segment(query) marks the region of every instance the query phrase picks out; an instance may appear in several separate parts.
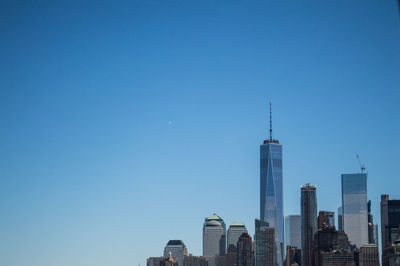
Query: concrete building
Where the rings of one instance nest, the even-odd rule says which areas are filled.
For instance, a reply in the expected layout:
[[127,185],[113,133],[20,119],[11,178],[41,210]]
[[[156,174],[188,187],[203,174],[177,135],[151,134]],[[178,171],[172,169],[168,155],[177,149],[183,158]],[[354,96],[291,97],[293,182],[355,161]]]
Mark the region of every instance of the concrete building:
[[237,241],[238,241],[240,236],[244,233],[248,233],[248,232],[243,222],[233,222],[230,226],[228,230],[227,237],[227,242],[228,248],[230,245],[234,245],[236,248]]
[[301,244],[301,252],[302,266],[312,266],[313,260],[313,238],[314,234],[317,230],[317,209],[316,186],[314,185],[306,184],[301,187]]
[[243,233],[239,238],[238,242],[237,243],[237,265],[240,266],[253,266],[255,265],[254,254],[254,247],[251,236],[247,233]]
[[273,266],[277,265],[276,259],[275,254],[276,256],[275,247],[275,235],[274,228],[269,227],[269,223],[256,219],[255,222],[255,233],[254,237],[255,247],[255,266]]
[[400,226],[400,200],[390,200],[388,195],[381,195],[381,228],[382,248],[389,246],[396,240],[393,236],[397,234],[398,227]]
[[160,265],[158,266],[179,266],[179,264],[172,256],[170,252],[169,256],[164,259],[165,260],[160,261]]
[[191,254],[187,255],[189,256],[184,256],[183,262],[183,266],[208,266],[208,262],[206,258],[201,256],[194,256]]
[[284,244],[284,228],[283,205],[283,190],[282,183],[283,185],[282,166],[282,146],[278,140],[273,139],[272,130],[271,105],[270,106],[270,122],[269,139],[266,139],[260,147],[260,219],[268,223],[270,227],[274,228],[275,232],[276,250],[275,249],[276,254],[277,264],[281,266],[283,262]]
[[226,251],[226,227],[224,222],[222,218],[215,214],[214,214],[209,217],[205,218],[205,221],[203,225],[203,256],[208,259],[209,266],[215,266],[215,256],[225,255]]
[[224,255],[216,256],[215,259],[215,265],[218,266],[230,266],[237,265],[237,249],[236,245],[231,244],[228,246],[227,253]]
[[359,266],[379,266],[380,264],[379,255],[379,251],[377,246],[373,244],[367,244],[359,248]]
[[147,260],[147,266],[160,266],[161,261],[165,260],[165,257],[149,257]]
[[300,249],[301,247],[301,216],[299,215],[289,215],[285,217],[285,247],[288,246],[296,247]]
[[354,253],[350,251],[346,251],[334,250],[333,251],[323,252],[321,252],[321,264],[317,266],[355,266]]
[[185,245],[182,240],[169,240],[167,244],[164,249],[164,257],[169,257],[170,253],[172,256],[179,264],[181,266],[183,265],[183,258],[188,255],[187,249]]
[[344,232],[348,235],[350,242],[358,247],[358,248],[368,243],[368,223],[367,200],[367,173],[357,173],[355,174],[342,174],[341,178],[342,190],[342,197],[343,219]]

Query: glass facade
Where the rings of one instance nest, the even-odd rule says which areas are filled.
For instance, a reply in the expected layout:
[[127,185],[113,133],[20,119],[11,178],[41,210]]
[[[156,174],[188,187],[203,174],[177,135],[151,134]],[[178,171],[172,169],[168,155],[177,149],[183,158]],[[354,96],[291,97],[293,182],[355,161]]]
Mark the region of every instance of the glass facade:
[[285,217],[285,247],[289,245],[289,246],[296,247],[299,249],[301,248],[301,216],[299,215],[290,215]]
[[254,237],[255,247],[255,265],[257,266],[276,265],[275,253],[275,236],[274,229],[269,227],[269,223],[256,219],[255,222],[255,233]]
[[302,266],[309,266],[313,265],[313,243],[314,235],[317,230],[317,209],[316,186],[314,185],[306,184],[301,187],[301,249],[301,256]]
[[269,223],[270,227],[274,228],[275,232],[276,256],[278,266],[283,264],[283,260],[284,226],[283,207],[282,171],[282,147],[277,140],[266,140],[260,147],[260,219]]
[[348,236],[350,242],[358,247],[358,248],[368,243],[368,222],[367,199],[367,173],[358,173],[356,174],[342,174],[342,197],[343,227],[344,231]]

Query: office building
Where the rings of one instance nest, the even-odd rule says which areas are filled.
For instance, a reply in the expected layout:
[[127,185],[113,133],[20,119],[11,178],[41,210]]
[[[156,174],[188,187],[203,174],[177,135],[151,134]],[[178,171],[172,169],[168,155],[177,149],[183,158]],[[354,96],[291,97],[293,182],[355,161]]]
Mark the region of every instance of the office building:
[[328,226],[332,226],[335,227],[335,214],[334,212],[326,211],[320,211],[318,217],[317,221],[318,223],[318,229],[320,229],[322,228],[324,224]]
[[164,260],[160,261],[160,266],[180,266],[178,262],[179,261],[177,261],[172,257],[171,252]]
[[[209,258],[220,255],[224,255],[226,250],[226,227],[224,222],[222,218],[215,214],[214,214],[209,217],[205,218],[205,221],[203,225],[203,256]],[[212,259],[209,259],[209,265],[214,266],[214,263]]]
[[240,236],[244,233],[248,233],[248,232],[245,226],[242,222],[233,222],[230,226],[228,230],[227,237],[227,243],[229,248],[229,245],[233,245],[236,247],[237,242]]
[[338,210],[338,231],[343,231],[343,216],[342,207],[339,207]]
[[239,239],[237,243],[237,265],[240,266],[254,266],[255,263],[254,258],[254,248],[251,236],[247,233],[243,233],[239,238]]
[[301,216],[299,215],[289,215],[285,217],[285,246],[289,246],[296,247],[300,249],[301,247]]
[[172,256],[179,264],[181,266],[183,265],[183,258],[188,255],[187,249],[185,245],[182,240],[169,240],[167,244],[164,249],[164,257],[168,257],[171,253]]
[[276,257],[278,265],[281,266],[283,261],[284,228],[283,205],[282,170],[282,146],[278,140],[273,139],[272,134],[271,104],[270,106],[270,122],[269,139],[265,140],[260,147],[260,219],[269,223],[269,226],[275,229],[276,253]]
[[[323,254],[328,256],[328,253],[334,250],[345,251],[350,251],[350,244],[347,236],[345,232],[338,232],[335,227],[331,227],[325,224],[324,224],[322,228],[317,231],[314,236],[313,247],[313,259],[314,265],[323,265]],[[342,255],[337,254],[333,254],[331,260],[333,260],[333,257],[337,258]],[[346,254],[345,252],[340,254]]]
[[378,266],[380,265],[379,258],[379,253],[378,248],[376,245],[372,244],[367,244],[359,248],[359,266]]
[[400,200],[390,200],[388,195],[381,195],[381,228],[382,248],[384,248],[391,245],[396,239],[394,239],[393,235],[397,234],[398,227],[400,226]]
[[201,256],[194,256],[191,254],[187,255],[189,256],[184,256],[183,262],[183,266],[208,266],[208,262],[206,258]]
[[349,251],[335,250],[331,250],[333,251],[321,252],[321,264],[317,265],[319,266],[356,266],[355,260],[354,257],[354,252]]
[[255,222],[255,233],[254,237],[255,247],[255,266],[273,266],[277,265],[275,254],[276,254],[275,249],[275,233],[274,228],[271,228],[267,222],[256,219]]
[[317,230],[317,209],[316,186],[314,185],[306,184],[301,187],[301,248],[301,252],[302,266],[311,266],[313,262],[313,238],[314,234]]
[[162,260],[163,262],[165,259],[165,257],[149,257],[147,260],[147,266],[160,266]]
[[350,242],[358,247],[358,248],[368,243],[368,224],[367,201],[367,173],[358,173],[356,174],[342,174],[341,178],[342,190],[342,203],[344,232],[348,235]]

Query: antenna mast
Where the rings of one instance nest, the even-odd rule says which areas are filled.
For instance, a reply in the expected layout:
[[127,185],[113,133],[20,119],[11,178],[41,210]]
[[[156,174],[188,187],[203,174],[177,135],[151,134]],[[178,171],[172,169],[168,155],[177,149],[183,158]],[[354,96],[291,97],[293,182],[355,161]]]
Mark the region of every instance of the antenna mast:
[[270,113],[270,130],[269,128],[270,136],[270,141],[271,143],[273,139],[272,136],[272,104],[270,100],[270,111],[269,109]]

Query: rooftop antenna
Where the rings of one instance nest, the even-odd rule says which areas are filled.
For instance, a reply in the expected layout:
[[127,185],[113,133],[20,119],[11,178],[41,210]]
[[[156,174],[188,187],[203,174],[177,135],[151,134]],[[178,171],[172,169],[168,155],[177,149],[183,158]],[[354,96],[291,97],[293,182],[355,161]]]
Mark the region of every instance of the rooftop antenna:
[[272,136],[272,104],[270,100],[270,111],[269,109],[270,113],[270,130],[269,128],[270,136],[270,141],[271,143],[273,139]]
[[358,154],[356,154],[356,157],[359,163],[361,171],[361,173],[364,173],[365,169],[366,169],[364,164],[362,164]]

